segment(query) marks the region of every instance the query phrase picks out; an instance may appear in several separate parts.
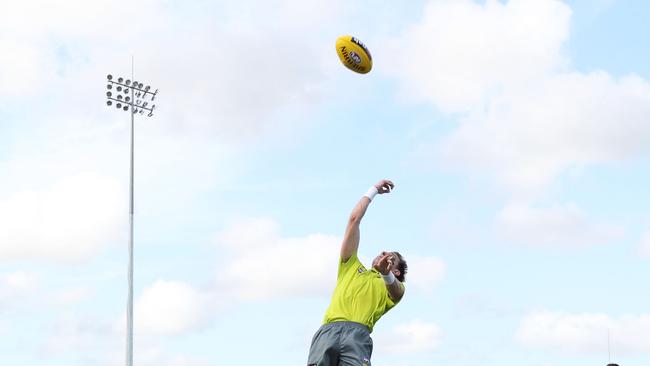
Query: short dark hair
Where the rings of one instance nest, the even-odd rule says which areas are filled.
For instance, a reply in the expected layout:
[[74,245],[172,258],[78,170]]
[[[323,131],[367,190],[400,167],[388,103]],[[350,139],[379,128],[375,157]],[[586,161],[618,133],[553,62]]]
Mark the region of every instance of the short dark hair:
[[408,267],[407,263],[403,257],[399,252],[394,252],[397,256],[399,258],[399,262],[397,267],[398,271],[399,269],[400,275],[395,277],[401,282],[405,282],[405,276],[408,271]]

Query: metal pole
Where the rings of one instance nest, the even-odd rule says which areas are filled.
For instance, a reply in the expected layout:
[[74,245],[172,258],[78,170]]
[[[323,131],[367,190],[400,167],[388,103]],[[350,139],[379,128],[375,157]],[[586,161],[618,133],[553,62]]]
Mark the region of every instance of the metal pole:
[[608,327],[608,334],[607,332],[608,338],[608,363],[612,362],[611,361],[611,357],[610,344],[610,330]]
[[[127,317],[127,359],[126,366],[133,366],[133,241],[134,203],[134,114],[131,110],[131,118],[130,161],[130,187],[129,222],[130,226],[129,233],[129,242],[128,281],[128,294]],[[134,101],[134,89],[131,87],[131,100]],[[134,72],[133,59],[132,55],[132,75],[131,80],[134,80],[133,76]]]
[[[133,284],[134,260],[133,256],[134,248],[134,145],[134,117],[135,113],[143,114],[148,111],[147,117],[152,117],[156,106],[152,103],[157,95],[158,89],[154,91],[150,91],[151,87],[148,84],[146,87],[141,83],[136,82],[133,78],[134,74],[134,58],[132,54],[132,62],[131,79],[124,80],[124,78],[119,77],[114,80],[111,74],[107,74],[107,80],[106,105],[110,107],[115,104],[116,108],[131,112],[130,141],[129,213],[128,274],[127,321],[126,362],[127,366],[133,366]],[[149,102],[146,98],[150,98]]]

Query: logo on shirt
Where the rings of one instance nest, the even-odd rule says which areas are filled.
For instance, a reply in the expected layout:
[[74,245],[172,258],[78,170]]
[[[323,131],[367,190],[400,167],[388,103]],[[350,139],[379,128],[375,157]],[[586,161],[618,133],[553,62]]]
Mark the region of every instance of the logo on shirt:
[[359,267],[357,271],[359,272],[357,273],[362,273],[366,271],[366,269],[362,266],[360,267]]

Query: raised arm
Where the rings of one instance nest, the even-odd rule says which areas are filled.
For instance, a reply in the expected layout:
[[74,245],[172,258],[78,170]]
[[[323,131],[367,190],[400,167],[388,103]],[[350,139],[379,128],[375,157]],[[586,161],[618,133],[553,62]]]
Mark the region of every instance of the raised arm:
[[341,249],[340,255],[343,262],[347,262],[348,259],[357,252],[360,239],[360,223],[371,201],[375,194],[382,194],[389,193],[394,188],[394,184],[388,180],[381,180],[376,184],[361,198],[352,211],[349,217]]

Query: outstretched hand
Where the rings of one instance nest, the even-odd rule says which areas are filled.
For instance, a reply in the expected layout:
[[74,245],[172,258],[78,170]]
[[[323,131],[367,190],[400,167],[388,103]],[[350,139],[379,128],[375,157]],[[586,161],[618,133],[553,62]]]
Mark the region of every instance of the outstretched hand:
[[384,275],[388,275],[393,269],[394,265],[394,258],[392,254],[387,254],[383,256],[379,259],[379,261],[372,267]]
[[375,186],[376,187],[379,194],[390,193],[393,188],[394,190],[394,184],[392,181],[384,179],[384,180],[379,181]]

